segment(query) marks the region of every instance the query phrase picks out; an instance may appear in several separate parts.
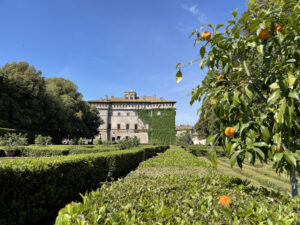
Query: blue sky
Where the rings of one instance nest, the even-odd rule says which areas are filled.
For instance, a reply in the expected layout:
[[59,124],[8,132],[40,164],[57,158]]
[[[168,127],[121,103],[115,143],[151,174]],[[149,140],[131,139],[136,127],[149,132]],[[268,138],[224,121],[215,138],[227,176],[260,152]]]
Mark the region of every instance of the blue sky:
[[199,55],[199,47],[193,47],[193,39],[189,39],[188,35],[203,24],[215,24],[223,23],[232,18],[231,12],[237,8],[240,15],[245,9],[246,0],[212,0],[208,1],[200,0],[0,0],[0,65],[17,61],[25,61],[41,70],[44,77],[60,76],[71,80],[77,84],[85,100],[95,100],[106,95],[123,96],[123,91],[134,89],[138,95],[155,96],[177,101],[176,124],[189,124],[194,125],[198,118],[196,112],[201,103],[189,104],[190,97],[188,95],[195,86],[200,83],[205,75],[197,63],[183,70],[184,76],[183,80],[177,85],[175,78],[176,71],[175,67],[178,62],[188,62]]

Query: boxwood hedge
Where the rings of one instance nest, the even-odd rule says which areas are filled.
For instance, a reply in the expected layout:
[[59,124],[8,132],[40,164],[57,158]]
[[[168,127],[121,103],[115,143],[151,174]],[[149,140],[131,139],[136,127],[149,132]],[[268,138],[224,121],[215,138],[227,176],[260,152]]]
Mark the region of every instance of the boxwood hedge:
[[137,167],[140,162],[158,153],[166,150],[168,146],[159,146],[150,148],[137,148],[129,150],[107,152],[91,154],[85,154],[40,158],[14,159],[0,162],[0,225],[17,224],[38,224],[41,220],[49,218],[57,214],[57,210],[62,207],[67,203],[73,200],[79,199],[79,193],[99,187],[99,182],[117,178],[126,174]]
[[[125,178],[89,193],[83,196],[83,202],[79,203],[74,202],[67,205],[60,211],[55,224],[76,224],[80,225],[95,224],[236,224],[300,224],[300,203],[299,198],[290,199],[276,192],[271,192],[266,189],[250,186],[248,181],[232,177],[220,175],[205,162],[177,147],[173,147],[163,154],[142,163],[138,169]],[[219,205],[219,198],[225,194],[232,199],[232,204],[225,206]],[[195,173],[196,168],[203,168],[203,173],[199,174]],[[166,172],[158,175],[157,170]]]

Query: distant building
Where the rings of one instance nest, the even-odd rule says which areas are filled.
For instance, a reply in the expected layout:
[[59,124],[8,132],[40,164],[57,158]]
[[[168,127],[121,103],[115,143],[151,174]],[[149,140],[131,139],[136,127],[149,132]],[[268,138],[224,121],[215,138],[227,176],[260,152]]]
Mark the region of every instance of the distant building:
[[[99,128],[99,134],[98,138],[100,138],[104,141],[106,140],[113,141],[117,141],[131,137],[137,136],[141,141],[141,143],[149,143],[150,139],[146,130],[152,129],[150,124],[144,124],[138,116],[137,110],[142,109],[148,109],[152,114],[151,109],[174,109],[176,101],[168,100],[161,98],[156,98],[156,96],[146,97],[148,96],[138,97],[136,92],[132,90],[128,91],[125,91],[123,97],[115,97],[112,95],[110,99],[106,94],[106,99],[95,100],[91,100],[87,102],[96,107],[99,111],[100,115],[104,122]],[[160,111],[158,110],[156,114],[160,115]],[[174,122],[175,120],[175,113],[174,115]]]
[[192,136],[193,144],[197,145],[198,144],[205,145],[205,138],[204,140],[200,140],[198,136],[199,136],[197,132],[195,131],[194,130],[193,126],[189,125],[179,125],[181,126],[176,126],[175,131],[176,129],[176,136],[180,135],[181,134],[187,132],[191,134]]

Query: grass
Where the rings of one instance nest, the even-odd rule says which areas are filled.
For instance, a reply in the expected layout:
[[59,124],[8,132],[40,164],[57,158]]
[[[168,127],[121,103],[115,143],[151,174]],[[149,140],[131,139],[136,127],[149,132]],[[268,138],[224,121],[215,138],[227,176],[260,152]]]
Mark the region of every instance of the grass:
[[[223,157],[219,157],[218,162],[217,171],[222,174],[241,178],[242,179],[246,179],[250,181],[252,185],[257,186],[262,186],[266,188],[279,191],[285,194],[291,195],[291,190],[290,179],[288,174],[277,174],[271,165],[262,164],[258,163],[255,166],[244,164],[242,170],[236,165],[231,168],[230,163],[228,158]],[[208,162],[210,160],[206,157],[199,157],[199,159],[204,160]],[[298,193],[300,193],[300,188],[298,185]]]

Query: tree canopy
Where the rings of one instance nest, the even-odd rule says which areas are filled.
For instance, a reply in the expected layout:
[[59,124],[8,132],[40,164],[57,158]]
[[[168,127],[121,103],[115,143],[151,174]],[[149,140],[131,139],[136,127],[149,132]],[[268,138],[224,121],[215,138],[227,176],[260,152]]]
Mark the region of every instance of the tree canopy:
[[[266,3],[263,1],[251,0],[247,4],[248,8],[243,14],[241,18],[237,18],[237,11],[232,12],[233,18],[227,22],[226,27],[223,23],[215,26],[210,24],[202,26],[210,29],[210,35],[204,34],[196,30],[190,35],[196,37],[194,45],[200,45],[200,65],[201,69],[208,68],[208,73],[202,83],[192,90],[191,103],[203,100],[202,112],[204,115],[214,111],[221,128],[209,136],[207,142],[216,142],[220,139],[232,165],[237,163],[241,168],[245,159],[253,165],[257,159],[263,162],[273,161],[274,166],[278,172],[285,170],[293,172],[296,166],[300,174],[300,166],[295,162],[300,156],[296,152],[296,140],[300,132],[300,105],[299,101],[300,85],[300,11],[299,0],[271,0]],[[176,76],[178,82],[182,79],[182,70],[184,63],[177,64],[178,71]]]
[[82,99],[82,94],[77,90],[78,88],[76,84],[69,80],[57,77],[45,79],[41,76],[42,72],[25,62],[12,63],[4,65],[0,70],[0,127],[13,128],[17,128],[27,130],[41,131],[58,132],[63,137],[68,137],[77,139],[81,137],[92,138],[98,133],[98,127],[103,122],[99,116],[98,111]]

